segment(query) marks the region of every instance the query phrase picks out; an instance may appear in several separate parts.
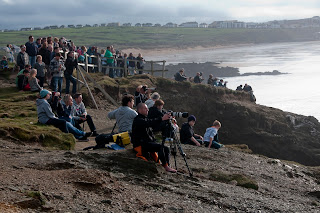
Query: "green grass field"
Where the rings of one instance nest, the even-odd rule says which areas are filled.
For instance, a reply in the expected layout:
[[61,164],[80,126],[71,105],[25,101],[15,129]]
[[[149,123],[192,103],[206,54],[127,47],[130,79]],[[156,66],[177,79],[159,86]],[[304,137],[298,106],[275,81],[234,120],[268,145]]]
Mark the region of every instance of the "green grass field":
[[0,33],[0,47],[4,46],[8,43],[12,43],[17,45],[24,44],[28,39],[28,35],[33,35],[35,38],[51,36],[56,37],[65,37],[74,41],[77,46],[85,45],[86,46],[94,46],[105,47],[111,44],[118,48],[141,48],[145,49],[154,48],[162,48],[171,47],[182,48],[198,46],[210,46],[255,43],[286,42],[301,41],[308,41],[319,40],[318,36],[319,28],[295,29],[226,29],[204,28],[173,28],[151,27],[87,27],[83,28],[71,28],[29,31],[4,32]]

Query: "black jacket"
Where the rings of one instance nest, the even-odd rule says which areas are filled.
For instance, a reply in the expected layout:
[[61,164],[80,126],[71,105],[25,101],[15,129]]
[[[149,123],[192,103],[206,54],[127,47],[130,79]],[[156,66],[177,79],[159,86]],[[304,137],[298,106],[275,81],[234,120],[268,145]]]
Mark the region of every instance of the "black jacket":
[[188,122],[184,122],[186,123],[183,123],[180,131],[180,137],[181,143],[189,143],[191,141],[191,137],[195,136],[194,135],[194,132],[193,127],[190,126]]
[[[148,117],[149,119],[153,119],[157,118],[162,119],[162,118],[165,113],[164,111],[160,111],[157,107],[154,106],[149,108]],[[162,121],[162,122],[158,124],[158,125],[153,128],[153,132],[157,132],[163,130],[163,129],[165,125],[164,121]]]
[[72,75],[74,69],[77,67],[78,63],[77,59],[71,58],[72,57],[68,57],[65,63],[66,71],[65,69],[65,74]]
[[23,74],[21,75],[19,75],[18,78],[18,86],[19,90],[23,90],[24,88],[28,83],[28,77],[27,77]]
[[154,130],[152,128],[160,124],[162,120],[162,118],[158,118],[150,119],[141,114],[139,114],[134,118],[133,122],[132,127],[131,141],[133,145],[134,148],[140,146],[142,146],[147,143],[156,141],[155,140],[154,135],[152,130]]

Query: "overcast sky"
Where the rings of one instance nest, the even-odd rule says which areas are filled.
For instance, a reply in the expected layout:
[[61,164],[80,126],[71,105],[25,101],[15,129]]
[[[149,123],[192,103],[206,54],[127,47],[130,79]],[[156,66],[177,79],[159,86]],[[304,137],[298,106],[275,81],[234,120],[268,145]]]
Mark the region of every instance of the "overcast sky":
[[261,0],[56,0],[52,1],[38,0],[0,0],[0,15],[1,19],[0,26],[1,29],[7,28],[10,29],[14,28],[44,26],[50,25],[87,24],[118,22],[123,23],[127,22],[136,23],[143,23],[147,22],[164,24],[168,22],[174,22],[178,24],[187,21],[194,21],[210,23],[219,20],[234,20],[258,22],[273,20],[306,18],[314,16],[320,16],[320,0],[266,0],[262,2]]

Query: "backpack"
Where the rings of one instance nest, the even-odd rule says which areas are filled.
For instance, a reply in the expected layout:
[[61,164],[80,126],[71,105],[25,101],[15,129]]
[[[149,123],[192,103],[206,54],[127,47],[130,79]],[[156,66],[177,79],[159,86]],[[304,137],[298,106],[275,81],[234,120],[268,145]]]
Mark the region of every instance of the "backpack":
[[114,141],[113,138],[113,134],[111,133],[109,134],[100,134],[95,138],[96,144],[96,146],[90,146],[83,149],[83,150],[87,150],[91,149],[95,150],[96,149],[105,148],[105,145],[110,143]]

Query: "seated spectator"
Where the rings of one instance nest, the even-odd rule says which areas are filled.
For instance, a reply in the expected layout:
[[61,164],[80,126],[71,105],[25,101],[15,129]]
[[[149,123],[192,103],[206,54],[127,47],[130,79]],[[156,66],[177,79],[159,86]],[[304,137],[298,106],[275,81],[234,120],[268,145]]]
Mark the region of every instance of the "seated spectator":
[[243,91],[248,92],[252,91],[252,87],[246,83],[243,88]]
[[2,60],[0,62],[0,69],[8,69],[9,68],[8,63],[7,57],[5,56],[3,56]]
[[151,128],[157,125],[162,121],[170,119],[170,115],[166,114],[160,118],[151,119],[147,118],[148,112],[148,108],[144,103],[140,103],[137,107],[138,115],[134,119],[132,126],[132,130],[131,139],[133,146],[134,150],[138,153],[137,156],[144,159],[148,158],[148,155],[153,152],[157,152],[162,165],[166,171],[176,173],[176,170],[169,167],[169,159],[170,151],[168,147],[158,143],[157,144]]
[[26,65],[30,64],[29,61],[29,57],[27,53],[26,52],[26,47],[25,45],[21,45],[20,47],[20,51],[17,56],[17,64],[20,68],[20,70],[23,70],[25,66]]
[[87,122],[91,132],[92,132],[92,136],[96,136],[99,134],[96,132],[96,128],[94,124],[91,116],[87,114],[87,112],[84,104],[82,101],[82,94],[80,93],[76,93],[74,96],[74,100],[72,108],[72,113],[75,123],[75,127],[79,129],[81,129],[80,124]]
[[128,58],[127,56],[128,61],[129,59],[128,63],[128,67],[129,75],[134,75],[135,73],[135,69],[136,65],[135,61],[131,61],[133,60],[137,60],[136,59],[133,55],[133,53],[130,53]]
[[160,97],[159,93],[156,92],[155,91],[145,103],[148,107],[149,109],[154,105],[155,101],[160,99]]
[[195,125],[196,119],[194,115],[190,115],[188,118],[188,122],[186,122],[183,124],[182,125],[180,133],[180,137],[181,143],[186,144],[201,146],[203,142],[201,141],[203,140],[202,136],[194,133],[193,126]]
[[114,111],[108,113],[108,118],[111,119],[116,119],[116,121],[118,128],[119,133],[128,131],[129,132],[133,131],[132,130],[132,126],[133,120],[137,115],[137,113],[134,109],[133,111],[134,101],[134,97],[131,95],[125,95],[122,99],[122,106],[115,110],[112,110]]
[[218,149],[222,147],[223,145],[219,143],[218,142],[218,130],[220,129],[221,125],[221,123],[217,120],[216,119],[213,123],[212,127],[207,128],[205,133],[203,139],[205,146],[205,147]]
[[242,91],[243,90],[242,85],[239,85],[236,89],[236,91]]
[[220,79],[219,84],[218,82],[218,87],[226,87],[227,81],[224,82],[223,79]]
[[[51,92],[45,89],[40,92],[40,97],[36,102],[37,107],[38,121],[43,124],[52,125],[58,128],[63,132],[67,133],[71,133],[78,139],[87,141],[87,137],[91,136],[91,132],[86,133],[81,131],[74,127],[73,126],[70,122],[66,122],[68,121],[62,119],[58,119],[53,112],[51,107],[48,101],[51,97]],[[60,94],[61,93],[56,93],[55,95],[56,99]]]
[[62,110],[59,113],[59,119],[63,119],[71,123],[74,127],[75,125],[73,118],[72,111],[73,99],[71,95],[70,94],[66,94],[63,98],[63,101],[61,101],[62,106]]
[[147,99],[146,93],[148,89],[147,86],[148,85],[140,85],[136,88],[135,97],[135,102],[136,106],[140,103],[145,103]]
[[213,81],[213,86],[218,86],[218,81],[219,79],[218,78],[214,78]]
[[179,73],[178,71],[174,76],[175,80],[180,82],[185,81],[189,78],[184,75],[184,71],[183,67],[180,71],[179,69]]
[[30,85],[30,90],[33,92],[39,92],[44,88],[40,86],[38,82],[39,81],[36,77],[37,73],[37,70],[36,69],[32,69],[30,75],[28,79],[28,81]]
[[72,51],[70,51],[67,56],[67,58],[65,62],[65,65],[66,69],[64,73],[66,81],[66,85],[65,92],[67,94],[69,94],[70,82],[73,84],[72,93],[73,94],[75,94],[76,93],[77,79],[73,77],[73,73],[76,68],[77,70],[78,63],[77,59],[74,56],[74,52]]
[[18,76],[23,75],[24,70],[28,70],[29,73],[31,70],[31,65],[27,64],[29,65],[25,65],[25,68],[19,71],[16,77],[15,81],[17,88],[18,86],[18,78],[19,80]]
[[214,81],[213,79],[213,75],[211,74],[210,73],[209,78],[207,82],[208,83],[206,84],[213,85],[213,81]]
[[202,77],[202,73],[198,72],[197,72],[196,76],[194,78],[194,83],[201,83],[204,79]]
[[41,87],[43,87],[44,82],[46,74],[46,69],[45,64],[42,60],[42,56],[40,55],[38,55],[36,59],[36,63],[35,63],[34,67],[37,71],[37,73],[36,77],[39,81],[40,88]]
[[143,74],[143,71],[145,62],[144,58],[143,58],[141,53],[139,53],[137,58],[135,59],[138,60],[137,63],[137,69],[139,70],[138,72],[139,74]]
[[30,85],[28,81],[28,79],[30,75],[30,71],[28,69],[24,69],[26,70],[23,70],[23,74],[19,75],[18,76],[18,87],[19,91],[30,91]]
[[61,58],[61,54],[60,53],[56,53],[55,57],[51,60],[50,64],[50,68],[52,75],[53,87],[55,92],[57,92],[57,91],[61,93],[62,89],[62,85],[65,68],[65,66]]

